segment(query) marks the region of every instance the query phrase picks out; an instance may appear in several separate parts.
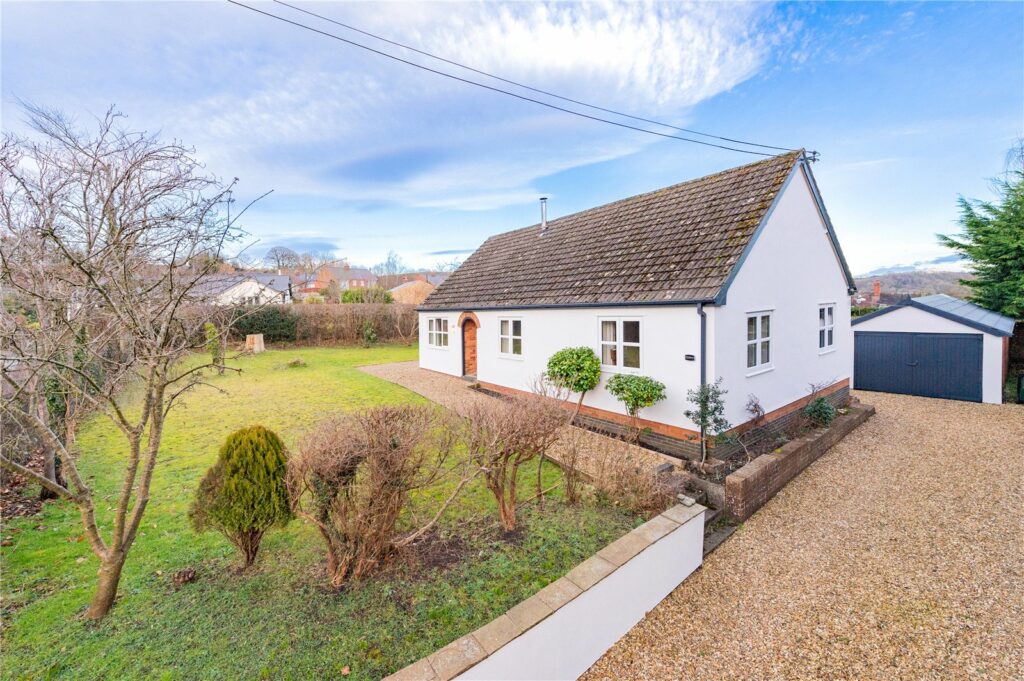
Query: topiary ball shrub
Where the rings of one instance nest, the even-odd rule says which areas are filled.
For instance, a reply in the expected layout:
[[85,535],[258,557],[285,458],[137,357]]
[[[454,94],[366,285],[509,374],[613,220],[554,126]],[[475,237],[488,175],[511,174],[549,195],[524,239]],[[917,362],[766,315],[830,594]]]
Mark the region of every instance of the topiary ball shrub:
[[638,439],[640,434],[637,425],[638,413],[640,409],[651,406],[664,399],[666,386],[660,382],[647,376],[628,374],[616,374],[609,379],[606,385],[607,390],[626,407],[627,412],[633,421],[634,439]]
[[228,436],[219,453],[217,462],[208,471],[200,483],[188,515],[197,532],[213,529],[223,534],[243,555],[245,569],[255,560],[263,535],[274,525],[284,525],[293,518],[286,484],[287,464],[284,444],[276,434],[261,426],[251,426],[237,431]]
[[804,411],[805,416],[817,427],[827,427],[836,417],[836,410],[832,404],[827,401],[824,397],[818,397],[805,406]]
[[555,385],[575,393],[579,393],[579,400],[574,415],[574,419],[580,410],[585,394],[599,385],[601,372],[599,358],[592,348],[583,346],[565,348],[554,353],[548,360],[546,375]]

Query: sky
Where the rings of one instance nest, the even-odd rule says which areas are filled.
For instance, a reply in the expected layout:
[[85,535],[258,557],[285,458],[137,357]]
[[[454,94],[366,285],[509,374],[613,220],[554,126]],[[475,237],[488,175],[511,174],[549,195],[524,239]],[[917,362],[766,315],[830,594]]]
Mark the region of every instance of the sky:
[[[192,145],[210,173],[239,181],[239,204],[273,189],[244,216],[252,257],[280,244],[298,250],[329,250],[355,264],[373,265],[394,249],[410,266],[425,267],[465,256],[491,235],[539,222],[538,198],[547,195],[552,218],[757,160],[753,155],[677,141],[598,123],[438,76],[225,2],[6,2],[0,3],[0,122],[5,132],[25,133],[23,102],[61,110],[87,128],[112,105],[127,116],[125,126]],[[853,273],[947,255],[934,234],[956,232],[957,196],[992,198],[990,179],[1005,169],[1007,151],[1024,133],[1024,3],[470,3],[290,2],[324,16],[509,79],[597,105],[724,137],[820,152],[813,170]],[[537,95],[405,51],[271,2],[242,2],[417,62],[531,96]]]

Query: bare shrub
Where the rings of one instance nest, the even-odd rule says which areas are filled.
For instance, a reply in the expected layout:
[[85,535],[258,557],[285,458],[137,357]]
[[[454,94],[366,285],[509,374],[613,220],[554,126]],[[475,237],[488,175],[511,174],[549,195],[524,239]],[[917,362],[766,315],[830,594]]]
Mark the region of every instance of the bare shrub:
[[528,462],[543,455],[556,439],[560,428],[567,423],[568,415],[555,400],[538,396],[517,396],[505,399],[481,401],[471,406],[466,414],[468,421],[465,431],[466,448],[470,458],[479,469],[497,504],[501,525],[507,531],[516,530],[517,480],[519,469]]
[[586,431],[576,428],[566,428],[559,439],[558,460],[562,473],[562,481],[565,498],[569,504],[577,505],[582,501],[585,479],[581,466],[584,459],[588,439],[592,439]]
[[597,494],[611,504],[623,507],[646,518],[653,517],[670,506],[674,498],[674,492],[667,479],[657,474],[649,464],[638,458],[629,443],[609,438],[602,438],[588,444],[592,459],[594,476],[592,483]]
[[[296,513],[316,526],[326,545],[329,578],[336,587],[350,579],[358,579],[370,573],[387,559],[398,547],[408,544],[432,527],[472,477],[472,471],[453,460],[455,439],[451,428],[445,427],[443,413],[433,408],[408,406],[380,406],[352,414],[336,416],[323,421],[306,434],[290,462],[290,491]],[[461,474],[454,490],[429,521],[403,535],[398,532],[397,524],[412,491],[438,483],[447,474]]]

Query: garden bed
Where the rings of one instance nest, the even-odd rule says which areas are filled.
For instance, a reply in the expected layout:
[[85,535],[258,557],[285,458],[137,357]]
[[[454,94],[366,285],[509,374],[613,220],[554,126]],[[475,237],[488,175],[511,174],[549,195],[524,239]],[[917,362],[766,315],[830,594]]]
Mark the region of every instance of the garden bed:
[[687,482],[689,488],[698,492],[698,497],[714,507],[725,511],[734,520],[746,520],[790,481],[844,437],[875,413],[871,405],[854,404],[840,410],[834,421],[826,428],[803,428],[799,434],[780,445],[767,449],[771,440],[762,440],[758,447],[750,448],[751,458],[741,466],[729,470],[728,461],[714,465],[712,475],[702,475],[699,468],[692,466]]
[[[300,351],[272,351],[238,360],[243,373],[206,377],[225,393],[202,389],[187,396],[184,408],[173,413],[165,430],[162,459],[141,534],[125,569],[119,598],[109,616],[96,626],[80,618],[95,585],[97,563],[82,536],[77,510],[63,502],[48,502],[38,516],[5,521],[3,531],[3,678],[253,678],[270,677],[371,679],[385,676],[480,627],[568,572],[571,568],[642,523],[641,517],[592,499],[577,507],[565,503],[558,488],[541,504],[529,500],[535,493],[535,464],[521,470],[519,526],[512,534],[499,530],[492,497],[478,480],[470,486],[434,529],[370,577],[333,589],[325,577],[323,546],[315,529],[299,520],[268,534],[253,569],[240,575],[235,550],[217,533],[197,535],[189,528],[186,513],[197,484],[228,432],[257,422],[277,431],[289,446],[330,412],[380,404],[422,403],[420,396],[356,369],[360,365],[414,359],[416,348],[381,347],[373,348],[305,348]],[[120,465],[120,442],[110,423],[94,419],[78,434],[82,469],[98,491],[114,490]],[[437,488],[419,498],[423,506],[412,510],[422,518],[447,492]],[[543,487],[553,487],[562,477],[556,465],[543,466]],[[172,575],[188,567],[197,570],[195,582],[176,586]],[[110,511],[105,503],[98,508],[100,525],[109,527]],[[288,367],[299,356],[306,366]]]

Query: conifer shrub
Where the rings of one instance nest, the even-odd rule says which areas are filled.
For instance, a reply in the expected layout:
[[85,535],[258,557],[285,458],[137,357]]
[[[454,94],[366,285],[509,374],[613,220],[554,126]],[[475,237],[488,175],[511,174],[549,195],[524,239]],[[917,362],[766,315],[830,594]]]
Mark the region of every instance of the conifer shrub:
[[264,533],[275,525],[284,526],[292,517],[287,485],[287,462],[284,444],[276,434],[261,426],[249,426],[229,435],[219,453],[217,461],[208,471],[200,483],[189,514],[193,527],[199,532],[215,530],[224,535],[243,555],[245,569],[254,562]]

